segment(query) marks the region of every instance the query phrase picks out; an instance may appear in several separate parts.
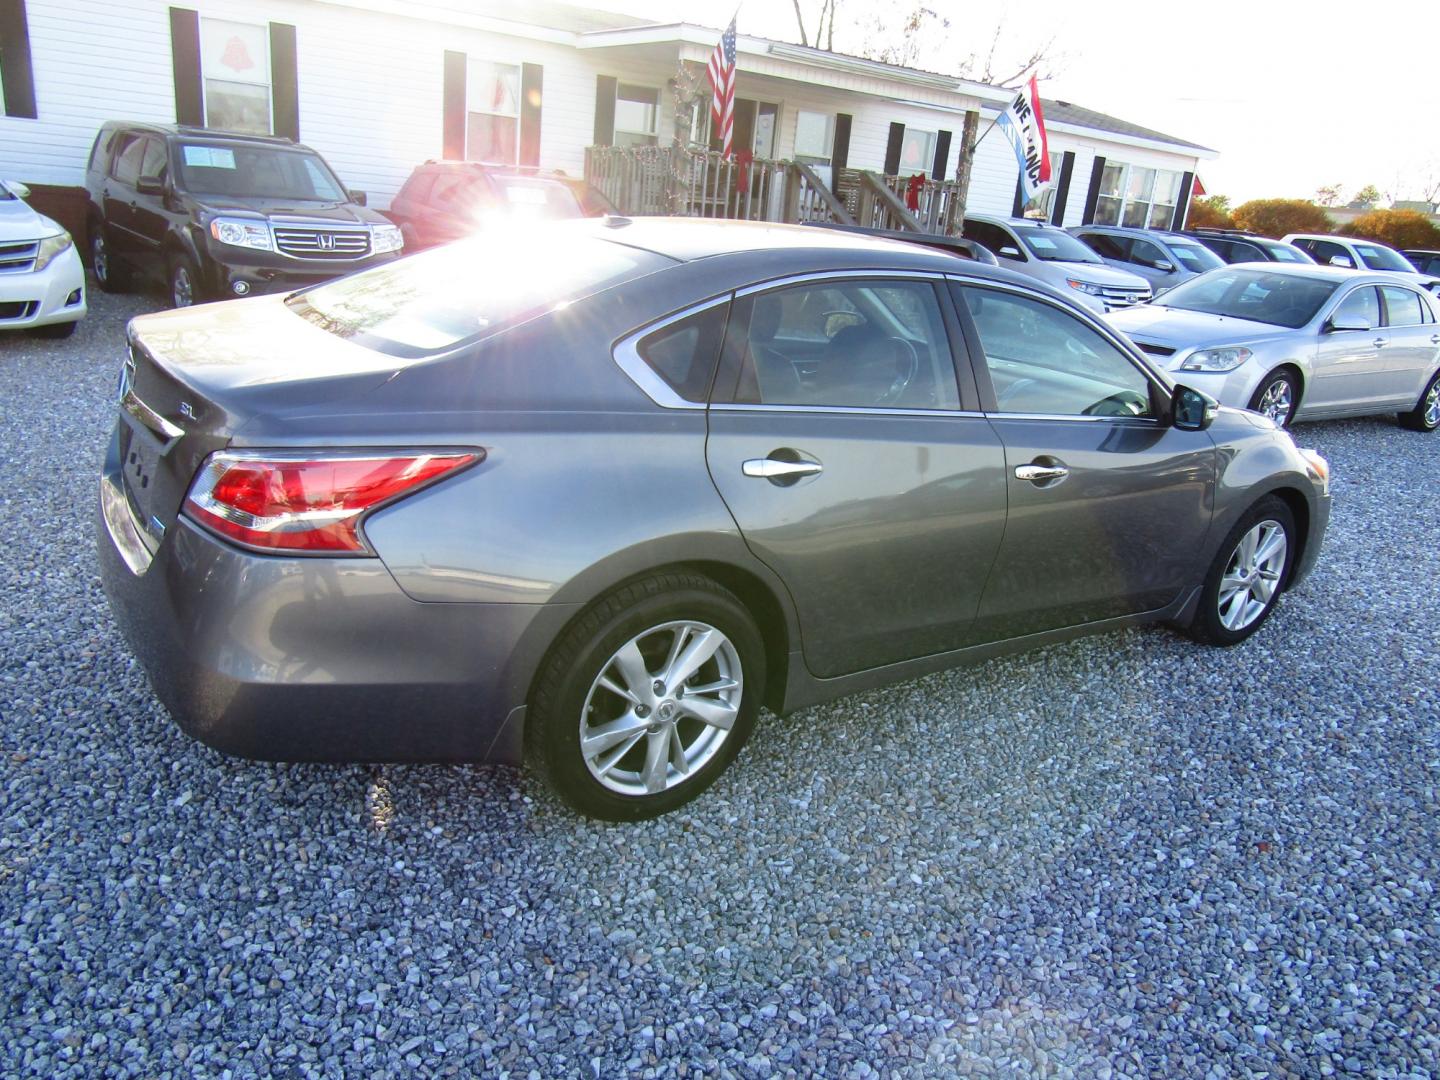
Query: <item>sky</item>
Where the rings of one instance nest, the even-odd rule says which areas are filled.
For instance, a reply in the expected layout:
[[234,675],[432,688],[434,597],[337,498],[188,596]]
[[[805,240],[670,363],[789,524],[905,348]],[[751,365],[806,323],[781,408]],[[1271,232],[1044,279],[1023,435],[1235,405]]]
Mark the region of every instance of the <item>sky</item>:
[[[1348,195],[1371,183],[1389,198],[1418,199],[1426,187],[1440,183],[1440,84],[1435,81],[1435,44],[1440,25],[1433,2],[1389,0],[1373,23],[1357,8],[1260,0],[1215,0],[1203,5],[1118,6],[1085,0],[1030,0],[1023,5],[927,0],[927,6],[950,23],[946,29],[932,23],[921,36],[916,68],[953,73],[972,55],[985,53],[1000,26],[995,68],[1002,78],[1050,38],[1054,41],[1041,94],[1089,107],[1219,151],[1219,158],[1199,164],[1206,192],[1230,196],[1232,204],[1263,197],[1312,198],[1319,187],[1339,184]],[[836,51],[858,52],[866,38],[900,40],[899,27],[914,4],[905,0],[837,0]],[[615,0],[598,6],[660,20],[723,27],[736,11],[736,0]],[[799,42],[792,0],[743,0],[737,24],[740,33]],[[813,26],[820,0],[800,0],[801,10]]]

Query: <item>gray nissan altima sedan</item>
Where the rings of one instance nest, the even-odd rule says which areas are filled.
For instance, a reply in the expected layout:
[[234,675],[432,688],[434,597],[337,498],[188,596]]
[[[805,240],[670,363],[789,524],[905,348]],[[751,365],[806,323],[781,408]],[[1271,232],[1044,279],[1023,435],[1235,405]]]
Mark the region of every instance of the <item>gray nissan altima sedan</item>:
[[736,757],[762,704],[782,713],[863,688],[1131,622],[1167,621],[1214,645],[1237,644],[1263,624],[1282,593],[1314,565],[1329,515],[1328,465],[1262,416],[1228,409],[1170,380],[1120,335],[1063,296],[1030,278],[901,242],[810,229],[696,221],[607,218],[452,245],[297,293],[158,313],[132,321],[116,425],[101,476],[97,536],[104,582],[118,621],[168,709],[186,732],[227,752],[271,760],[528,761],[578,810],[612,820],[660,814],[701,793]]

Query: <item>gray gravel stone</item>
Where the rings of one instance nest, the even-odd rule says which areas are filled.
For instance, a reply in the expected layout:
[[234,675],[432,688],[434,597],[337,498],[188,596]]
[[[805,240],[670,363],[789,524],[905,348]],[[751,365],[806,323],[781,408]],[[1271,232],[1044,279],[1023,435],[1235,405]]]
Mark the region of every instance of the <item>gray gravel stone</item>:
[[0,335],[4,486],[0,492],[0,1075],[190,1077],[479,1075],[1134,1077],[1440,1076],[1440,724],[1434,687],[1440,674],[1438,439],[1404,432],[1387,419],[1301,426],[1298,439],[1330,456],[1335,472],[1335,517],[1321,565],[1253,641],[1232,650],[1206,650],[1161,629],[1110,634],[868,693],[781,719],[766,715],[738,764],[701,802],[661,820],[623,828],[578,821],[513,768],[279,766],[227,759],[185,738],[159,708],[114,627],[97,584],[90,532],[97,462],[111,423],[124,320],[154,303],[93,293],[94,313],[67,343]]

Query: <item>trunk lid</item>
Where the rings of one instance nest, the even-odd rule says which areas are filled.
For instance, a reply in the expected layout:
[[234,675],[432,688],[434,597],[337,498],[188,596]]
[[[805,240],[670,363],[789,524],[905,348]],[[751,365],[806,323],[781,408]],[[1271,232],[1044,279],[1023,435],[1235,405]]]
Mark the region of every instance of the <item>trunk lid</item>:
[[207,456],[229,444],[239,430],[251,421],[352,398],[385,383],[407,361],[350,343],[307,322],[286,308],[281,297],[261,297],[141,316],[130,322],[129,349],[121,379],[117,444],[126,498],[144,541],[152,553],[175,520],[195,474]]

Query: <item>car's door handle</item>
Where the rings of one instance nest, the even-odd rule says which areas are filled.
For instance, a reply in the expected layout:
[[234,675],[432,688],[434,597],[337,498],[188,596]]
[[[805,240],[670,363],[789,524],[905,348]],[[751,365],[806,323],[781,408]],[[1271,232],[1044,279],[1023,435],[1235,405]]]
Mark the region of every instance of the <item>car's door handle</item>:
[[742,472],[746,477],[763,478],[773,480],[795,479],[820,473],[824,470],[820,462],[808,461],[790,461],[767,457],[767,458],[745,460],[742,465]]
[[1440,334],[1435,334],[1430,339],[1431,343],[1434,344],[1440,345]]
[[1014,471],[1016,478],[1038,484],[1059,480],[1069,475],[1069,468],[1060,464],[1049,465],[1037,464],[1030,464],[1017,466]]
[[1382,338],[1377,338],[1373,343],[1376,348],[1383,348],[1387,343],[1386,339]]

